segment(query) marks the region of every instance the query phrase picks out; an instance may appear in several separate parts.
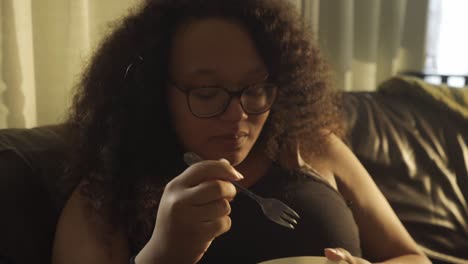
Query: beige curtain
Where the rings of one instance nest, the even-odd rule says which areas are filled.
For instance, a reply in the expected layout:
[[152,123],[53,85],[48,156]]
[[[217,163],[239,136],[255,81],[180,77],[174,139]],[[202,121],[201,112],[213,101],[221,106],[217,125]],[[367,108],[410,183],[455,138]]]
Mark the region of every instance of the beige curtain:
[[84,64],[99,41],[110,29],[109,23],[137,5],[142,0],[0,0],[0,128],[13,127],[33,127],[39,125],[58,123],[62,120],[71,98],[70,90],[76,82]]
[[423,71],[426,52],[426,32],[429,7],[429,0],[289,0],[295,4],[318,39],[320,45],[333,69],[336,86],[340,89],[348,91],[355,90],[374,90],[380,82],[401,71]]
[[[139,4],[142,0],[0,0],[0,128],[27,127],[57,123],[62,121],[71,98],[70,89],[76,82],[85,62],[101,38],[110,30],[109,23]],[[422,70],[425,54],[425,38],[428,4],[428,0],[289,0],[296,5],[300,14],[304,16],[308,25],[318,38],[320,44],[333,68],[337,87],[344,90],[374,90],[379,82],[402,70]]]

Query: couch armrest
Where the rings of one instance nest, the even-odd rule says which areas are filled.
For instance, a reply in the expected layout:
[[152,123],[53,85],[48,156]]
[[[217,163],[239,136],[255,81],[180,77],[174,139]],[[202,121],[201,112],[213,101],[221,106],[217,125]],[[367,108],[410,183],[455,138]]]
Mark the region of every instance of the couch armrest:
[[58,182],[64,172],[64,165],[66,149],[65,131],[63,126],[47,126],[28,129],[6,129],[0,130],[0,206],[1,210],[0,225],[0,261],[11,260],[15,263],[50,263],[51,250],[54,236],[56,223],[65,199],[65,193],[70,190],[62,190]]
[[0,151],[0,206],[2,213],[0,219],[0,256],[16,261],[12,263],[50,263],[51,247],[54,235],[56,222],[53,205],[49,198],[48,191],[44,188],[39,179],[32,177],[32,169],[24,160],[13,151],[6,149]]

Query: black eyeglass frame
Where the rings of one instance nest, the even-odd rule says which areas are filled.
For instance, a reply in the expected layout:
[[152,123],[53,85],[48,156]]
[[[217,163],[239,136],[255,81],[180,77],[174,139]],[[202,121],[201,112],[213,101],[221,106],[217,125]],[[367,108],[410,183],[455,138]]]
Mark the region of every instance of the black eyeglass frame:
[[[247,85],[241,89],[237,91],[231,91],[221,86],[209,86],[189,88],[180,86],[173,80],[169,80],[169,85],[173,86],[182,92],[186,95],[186,99],[189,109],[194,116],[200,118],[211,118],[222,115],[226,111],[230,104],[233,98],[235,97],[239,98],[240,105],[245,113],[251,115],[259,115],[264,113],[270,110],[276,100],[278,92],[278,87],[275,83],[267,81],[267,76],[263,81]],[[229,98],[226,103],[223,109],[211,115],[205,115],[201,116],[196,114],[193,110],[190,103],[190,93],[194,90],[202,88],[211,88],[216,88],[220,89],[228,94]],[[245,109],[241,98],[244,91],[254,86],[260,84],[264,84],[271,85],[275,88],[274,91],[274,97],[272,101],[268,107],[264,110],[257,112],[252,112]]]

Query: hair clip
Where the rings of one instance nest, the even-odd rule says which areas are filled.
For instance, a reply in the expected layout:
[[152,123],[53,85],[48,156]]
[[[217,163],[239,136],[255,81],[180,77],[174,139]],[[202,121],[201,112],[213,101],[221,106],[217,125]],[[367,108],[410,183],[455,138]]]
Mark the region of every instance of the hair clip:
[[[136,62],[135,60],[129,64],[126,69],[124,76],[124,80],[126,80],[128,75],[129,75],[130,71],[134,66]],[[138,63],[142,63],[143,62],[143,58],[141,56],[137,56],[136,59],[138,59]]]

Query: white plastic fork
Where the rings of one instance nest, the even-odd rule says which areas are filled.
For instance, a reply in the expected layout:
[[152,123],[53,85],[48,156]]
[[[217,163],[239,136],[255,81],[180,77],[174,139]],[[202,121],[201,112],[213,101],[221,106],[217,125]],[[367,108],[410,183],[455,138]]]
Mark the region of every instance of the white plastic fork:
[[[240,190],[249,197],[256,201],[260,206],[265,216],[274,222],[287,228],[294,229],[294,227],[298,222],[296,221],[300,219],[300,217],[295,211],[285,204],[278,199],[270,198],[264,198],[256,194],[234,181],[230,182],[239,190]],[[184,160],[187,165],[192,165],[203,160],[196,154],[192,152],[188,152],[184,154]]]

